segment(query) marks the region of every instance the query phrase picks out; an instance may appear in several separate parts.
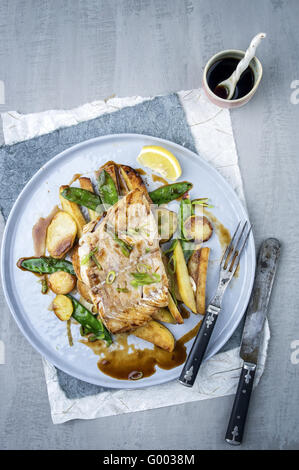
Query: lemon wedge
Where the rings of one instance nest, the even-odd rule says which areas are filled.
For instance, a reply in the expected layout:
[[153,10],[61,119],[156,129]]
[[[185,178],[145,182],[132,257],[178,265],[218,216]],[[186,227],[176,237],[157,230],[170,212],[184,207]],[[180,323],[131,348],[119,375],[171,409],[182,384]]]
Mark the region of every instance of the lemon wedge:
[[158,173],[169,180],[174,181],[180,176],[182,172],[181,167],[177,159],[171,152],[164,148],[159,146],[144,146],[141,151],[137,158],[137,160],[141,165],[145,166]]

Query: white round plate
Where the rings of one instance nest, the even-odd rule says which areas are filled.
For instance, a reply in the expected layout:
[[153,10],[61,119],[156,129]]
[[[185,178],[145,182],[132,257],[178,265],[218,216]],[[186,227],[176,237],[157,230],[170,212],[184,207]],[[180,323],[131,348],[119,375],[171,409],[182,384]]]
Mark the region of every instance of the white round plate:
[[[165,140],[137,134],[121,134],[96,138],[76,145],[58,155],[41,168],[28,183],[19,196],[9,216],[3,239],[1,265],[4,290],[9,307],[20,329],[35,349],[53,364],[70,375],[91,383],[114,388],[137,388],[154,385],[175,379],[179,376],[182,366],[169,370],[157,369],[155,374],[138,382],[118,380],[103,374],[97,367],[98,358],[91,349],[79,342],[79,327],[72,326],[75,341],[73,347],[69,347],[65,323],[58,320],[48,308],[54,294],[41,295],[38,280],[32,273],[22,271],[15,266],[19,258],[33,255],[32,226],[41,216],[46,217],[58,202],[58,190],[60,186],[69,182],[75,173],[90,174],[110,159],[136,168],[140,166],[135,159],[143,145],[161,145],[171,151],[178,159],[182,168],[182,180],[191,181],[194,185],[190,197],[209,197],[214,206],[213,213],[232,234],[240,220],[247,219],[247,213],[233,190],[217,171],[199,156],[183,147]],[[253,235],[250,235],[246,250],[242,257],[239,276],[233,280],[226,292],[222,308],[207,351],[206,358],[211,357],[226,343],[238,325],[245,311],[253,285],[255,266],[255,251]],[[209,265],[207,285],[207,298],[211,298],[216,288],[218,277],[218,266],[221,250],[217,236],[213,235],[208,244],[211,248],[211,261]],[[192,313],[190,317],[183,325],[170,325],[169,328],[177,339],[193,328],[200,318]],[[152,347],[149,343],[130,335],[130,340],[141,347]],[[150,186],[155,187],[149,175],[146,180]],[[192,344],[191,340],[187,345],[188,352]]]

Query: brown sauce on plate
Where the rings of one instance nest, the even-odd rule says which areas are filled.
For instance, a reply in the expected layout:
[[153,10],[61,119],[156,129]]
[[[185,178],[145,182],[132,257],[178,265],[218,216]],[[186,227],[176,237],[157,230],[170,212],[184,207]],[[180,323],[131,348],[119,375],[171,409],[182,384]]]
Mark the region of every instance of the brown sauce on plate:
[[168,352],[155,346],[154,349],[137,349],[134,344],[128,344],[128,334],[119,334],[115,336],[115,343],[108,348],[103,341],[89,342],[81,339],[81,342],[91,348],[95,354],[102,356],[98,362],[98,368],[105,374],[111,377],[121,380],[132,380],[140,378],[148,377],[154,374],[157,366],[164,370],[168,370],[176,367],[184,363],[186,359],[186,343],[197,335],[201,321],[196,326],[177,341],[173,352]]
[[167,185],[169,184],[163,177],[153,174],[152,177],[153,182],[160,182],[164,184],[162,185]]
[[71,186],[71,184],[78,180],[82,175],[83,174],[77,173],[75,174],[74,174],[71,180],[68,185]]
[[219,240],[220,245],[223,250],[227,247],[231,240],[231,236],[229,230],[214,216],[211,212],[204,209],[204,213],[212,223],[214,229]]
[[[231,240],[231,235],[228,229],[214,216],[211,212],[204,209],[205,214],[209,219],[212,223],[214,228],[223,252],[229,244]],[[240,268],[240,264],[239,264],[234,275],[234,277],[238,277],[239,275]]]
[[147,175],[147,174],[143,169],[139,168],[138,167],[135,171],[140,175]]

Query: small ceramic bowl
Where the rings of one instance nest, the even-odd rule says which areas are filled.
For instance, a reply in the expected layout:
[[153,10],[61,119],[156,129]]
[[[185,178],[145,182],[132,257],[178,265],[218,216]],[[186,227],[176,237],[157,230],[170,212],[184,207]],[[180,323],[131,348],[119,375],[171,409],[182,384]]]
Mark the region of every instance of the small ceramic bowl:
[[258,87],[262,77],[263,72],[261,63],[255,56],[250,63],[250,66],[253,72],[254,76],[254,85],[250,92],[244,96],[238,99],[234,100],[228,100],[218,97],[210,88],[207,81],[207,73],[210,68],[216,61],[227,58],[235,58],[240,60],[245,56],[245,52],[241,50],[235,50],[226,50],[218,53],[211,58],[207,63],[204,69],[203,76],[203,88],[206,94],[211,101],[218,106],[224,108],[234,108],[242,106],[248,102],[252,97],[255,93]]

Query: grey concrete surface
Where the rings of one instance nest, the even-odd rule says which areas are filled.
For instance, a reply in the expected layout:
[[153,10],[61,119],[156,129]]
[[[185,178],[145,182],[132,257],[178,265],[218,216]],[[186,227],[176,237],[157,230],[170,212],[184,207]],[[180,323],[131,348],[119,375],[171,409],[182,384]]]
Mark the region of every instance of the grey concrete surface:
[[[144,96],[200,86],[203,65],[211,55],[224,48],[245,48],[253,35],[263,30],[269,35],[257,51],[264,67],[264,75],[258,94],[247,106],[231,113],[250,216],[253,223],[257,246],[264,237],[277,236],[283,244],[281,261],[270,307],[269,318],[272,336],[266,370],[259,386],[254,393],[242,449],[299,449],[299,410],[297,402],[299,386],[299,365],[291,362],[292,342],[299,339],[298,291],[299,269],[299,220],[298,105],[291,103],[291,82],[299,79],[299,35],[298,30],[299,2],[295,0],[123,0],[82,1],[75,0],[0,0],[0,79],[5,82],[6,104],[0,106],[0,111],[15,109],[24,112],[73,107],[88,101],[105,98],[113,93],[122,96],[139,94]],[[224,437],[233,397],[229,397],[139,413],[90,421],[76,421],[56,426],[51,422],[41,359],[22,336],[5,306],[1,305],[1,324],[0,337],[6,344],[6,364],[0,366],[0,448],[9,449],[218,449],[227,448]]]

